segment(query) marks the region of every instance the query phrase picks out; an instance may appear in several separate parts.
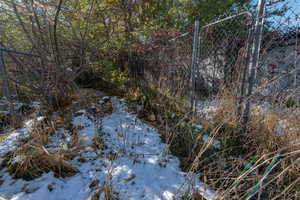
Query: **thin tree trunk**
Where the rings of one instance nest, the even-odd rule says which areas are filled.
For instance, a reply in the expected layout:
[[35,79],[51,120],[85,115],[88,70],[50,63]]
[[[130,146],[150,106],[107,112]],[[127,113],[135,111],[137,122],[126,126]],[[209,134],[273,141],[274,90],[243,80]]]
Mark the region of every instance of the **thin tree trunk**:
[[3,92],[5,97],[10,101],[11,99],[11,93],[10,91],[8,78],[6,69],[4,59],[4,54],[2,50],[0,50],[0,74],[2,81]]

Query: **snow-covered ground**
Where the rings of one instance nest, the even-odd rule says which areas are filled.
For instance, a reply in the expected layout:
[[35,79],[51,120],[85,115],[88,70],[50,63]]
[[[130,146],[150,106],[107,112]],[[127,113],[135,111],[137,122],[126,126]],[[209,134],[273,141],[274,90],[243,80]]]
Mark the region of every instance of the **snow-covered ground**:
[[36,120],[32,119],[28,120],[24,122],[24,127],[13,131],[11,131],[2,136],[6,138],[1,142],[0,143],[0,166],[1,164],[1,158],[8,152],[13,150],[18,147],[16,146],[18,145],[17,140],[19,138],[26,138],[31,130],[35,122],[41,121],[44,118],[42,117],[38,117]]
[[[180,199],[180,196],[187,193],[197,193],[203,195],[207,200],[216,199],[217,195],[212,191],[206,188],[199,180],[196,175],[182,172],[179,166],[179,160],[170,154],[166,145],[161,142],[160,136],[156,129],[142,122],[133,114],[129,113],[126,103],[116,98],[112,98],[113,112],[108,116],[101,118],[97,118],[85,110],[79,110],[73,120],[73,125],[82,127],[79,131],[80,141],[80,145],[84,146],[79,155],[69,162],[80,171],[79,173],[67,178],[55,178],[52,172],[43,174],[40,178],[29,181],[14,179],[3,169],[0,173],[0,178],[3,182],[0,186],[0,197],[15,200],[40,200],[44,199],[55,200],[83,200],[95,198],[95,193],[99,194],[99,199],[104,199],[104,190],[105,186],[111,186],[114,195],[121,200],[167,200]],[[4,155],[7,151],[17,147],[17,143],[16,138],[20,136],[25,137],[28,135],[32,126],[32,122],[28,121],[23,128],[15,131],[0,143],[0,157]],[[46,146],[49,150],[57,148],[68,148],[66,143],[71,140],[71,135],[65,128],[59,128],[52,137],[50,143]],[[104,150],[95,150],[91,146],[95,137],[102,138],[104,145]],[[79,158],[84,158],[84,162]]]
[[197,100],[196,103],[196,111],[197,115],[198,115],[204,119],[208,120],[212,118],[214,113],[217,111],[218,106],[220,102],[214,99],[209,99],[205,100]]

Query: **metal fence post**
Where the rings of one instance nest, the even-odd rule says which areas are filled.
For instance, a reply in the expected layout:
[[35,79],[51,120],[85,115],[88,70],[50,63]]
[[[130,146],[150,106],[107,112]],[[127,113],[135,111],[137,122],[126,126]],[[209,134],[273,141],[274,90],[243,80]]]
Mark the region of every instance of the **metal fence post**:
[[[253,29],[251,28],[249,28],[248,33],[248,37],[247,35],[248,40],[247,42],[245,52],[246,50],[246,60],[242,70],[242,78],[240,84],[239,99],[237,107],[237,113],[238,117],[241,117],[242,115],[242,108],[246,92],[246,83],[248,74],[247,73],[248,68],[250,61],[251,51],[253,39],[252,35],[253,33]],[[251,27],[253,27],[253,20],[251,23]]]
[[249,120],[250,114],[250,99],[255,84],[258,65],[259,65],[260,50],[262,38],[265,10],[266,0],[259,0],[257,8],[256,15],[253,40],[251,54],[250,56],[249,69],[248,84],[246,98],[246,103],[243,114],[242,123],[242,130],[241,130],[243,134],[246,133],[247,125]]
[[2,81],[3,92],[5,97],[10,101],[11,99],[11,93],[10,91],[8,78],[6,70],[4,58],[4,54],[2,50],[0,50],[0,74]]
[[192,56],[191,73],[192,90],[191,91],[191,108],[192,112],[194,112],[196,104],[195,98],[196,94],[196,79],[198,75],[196,72],[199,70],[196,70],[197,66],[197,61],[199,54],[199,40],[200,26],[200,22],[199,17],[196,17],[194,28],[193,48]]
[[[295,54],[294,61],[295,74],[294,75],[294,88],[297,88],[298,84],[298,80],[296,79],[298,79],[299,67],[297,66],[298,62],[297,64],[298,54],[298,49],[297,49],[299,44],[298,43],[298,37],[299,31],[298,33],[300,26],[299,28],[299,23],[297,20],[296,32],[296,39],[294,53]],[[300,19],[296,19],[298,20]]]

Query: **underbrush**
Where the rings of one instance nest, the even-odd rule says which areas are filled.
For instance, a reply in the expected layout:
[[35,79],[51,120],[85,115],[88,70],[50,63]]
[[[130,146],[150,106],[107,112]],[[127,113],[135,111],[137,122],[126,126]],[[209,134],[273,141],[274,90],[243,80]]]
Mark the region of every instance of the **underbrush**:
[[208,162],[204,165],[206,170],[204,173],[210,185],[214,185],[213,188],[218,189],[223,193],[225,199],[242,199],[249,198],[253,199],[257,198],[264,199],[299,199],[299,178],[300,172],[299,163],[299,124],[295,119],[299,119],[299,115],[291,112],[286,112],[283,110],[272,110],[264,111],[253,108],[251,114],[251,120],[248,126],[248,132],[245,136],[240,134],[240,119],[235,109],[237,104],[233,97],[227,94],[219,97],[220,104],[210,123],[212,127],[216,127],[215,123],[224,125],[219,131],[218,138],[222,144],[222,151],[218,152],[214,155],[212,160],[214,164]]
[[15,150],[7,153],[3,162],[1,168],[7,168],[7,170],[13,177],[18,179],[20,178],[28,181],[40,177],[43,173],[47,173],[52,171],[56,177],[67,177],[75,174],[79,171],[66,161],[74,158],[76,154],[68,150],[63,150],[51,151],[47,150],[46,145],[51,141],[50,137],[55,133],[57,125],[51,120],[47,118],[39,122],[36,122],[28,137],[20,139],[19,138],[20,146]]
[[[148,87],[142,86],[142,87],[130,89],[126,96],[130,99],[144,106],[143,110],[138,112],[138,116],[149,123],[158,128],[164,142],[167,143],[171,152],[180,159],[181,167],[186,171],[194,172],[200,175],[201,181],[218,192],[225,199],[244,199],[249,198],[256,199],[300,199],[300,190],[299,185],[300,181],[299,136],[300,131],[299,115],[295,114],[271,111],[265,113],[252,111],[251,116],[251,121],[248,126],[249,133],[246,135],[241,135],[241,131],[240,118],[236,109],[237,102],[236,98],[228,93],[224,93],[218,97],[218,101],[221,102],[210,120],[200,119],[188,112],[188,106],[184,105],[182,99],[170,98]],[[284,134],[278,134],[280,121],[286,122],[282,129]],[[195,123],[203,124],[204,128],[200,130],[193,127]],[[215,148],[213,144],[215,139],[219,140],[221,144],[219,148]],[[203,141],[203,135],[209,135],[209,140]]]
[[[20,144],[16,149],[12,150],[5,155],[2,163],[0,169],[7,169],[11,176],[17,179],[32,180],[42,176],[43,173],[52,172],[55,177],[67,177],[72,176],[79,172],[77,168],[70,164],[69,161],[79,157],[78,162],[85,162],[83,157],[81,160],[81,150],[85,149],[85,138],[78,132],[85,127],[84,126],[78,125],[74,125],[72,120],[78,115],[83,114],[78,111],[80,110],[84,110],[96,118],[104,117],[112,112],[112,106],[111,102],[99,102],[100,97],[104,96],[104,93],[86,89],[81,91],[77,101],[57,111],[53,111],[52,109],[45,109],[41,114],[46,117],[40,117],[36,119],[37,116],[31,116],[35,119],[33,122],[32,128],[28,129],[31,132],[25,137],[17,138],[17,140]],[[91,146],[95,151],[102,150],[104,149],[102,138],[98,135],[93,138]]]
[[[158,90],[141,82],[135,83],[127,83],[130,89],[124,90],[100,81],[97,88],[108,87],[109,94],[120,96],[124,96],[129,100],[143,106],[143,108],[134,108],[139,118],[151,124],[159,130],[162,139],[168,146],[172,154],[179,158],[181,167],[184,171],[192,172],[200,175],[200,179],[203,183],[217,191],[223,199],[284,199],[295,200],[300,199],[300,191],[299,184],[300,180],[299,145],[300,134],[299,114],[272,110],[266,112],[251,110],[251,121],[248,125],[248,135],[241,135],[240,116],[236,110],[237,100],[231,92],[224,92],[218,96],[219,105],[216,111],[209,120],[199,118],[191,113],[187,99],[176,97]],[[76,169],[68,165],[65,159],[61,158],[55,153],[48,153],[41,147],[47,142],[47,135],[52,135],[49,129],[44,139],[42,136],[37,142],[41,146],[27,146],[23,151],[35,156],[37,163],[32,161],[33,157],[27,155],[25,166],[21,165],[23,169],[38,169],[28,175],[32,178],[32,173],[38,175],[42,172],[52,171],[58,176],[66,176],[76,173]],[[86,100],[80,101],[74,105],[77,109],[85,105]],[[94,140],[95,148],[103,148],[100,141]],[[17,174],[19,167],[12,166],[11,172]],[[219,148],[214,145],[214,141],[220,141]],[[205,128],[197,128],[194,124],[201,124]],[[54,166],[46,163],[53,159]],[[111,112],[109,107],[104,113]],[[29,176],[21,171],[24,177]],[[38,161],[40,157],[46,161]],[[95,111],[97,115],[102,113]]]
[[7,129],[14,128],[18,128],[22,127],[24,119],[34,112],[36,112],[36,108],[30,104],[22,103],[15,101],[10,102],[5,99],[6,98],[1,98],[3,99],[0,99],[0,134],[2,133],[1,132]]
[[65,160],[66,158],[65,154],[70,154],[67,152],[49,152],[45,147],[38,144],[24,144],[21,148],[14,152],[12,152],[6,155],[6,160],[3,167],[7,167],[9,173],[15,178],[21,178],[28,181],[40,177],[43,173],[47,173],[52,171],[56,177],[67,177],[72,176],[79,171]]
[[[300,118],[295,114],[281,110],[272,110],[264,111],[253,108],[251,114],[251,120],[248,126],[248,134],[242,137],[237,130],[235,135],[239,137],[231,137],[233,145],[240,142],[235,139],[242,138],[241,148],[237,148],[239,153],[238,158],[243,160],[244,166],[237,170],[238,184],[233,187],[231,186],[224,192],[225,196],[232,198],[232,193],[238,199],[253,195],[252,198],[260,196],[261,199],[299,199],[299,178],[300,172],[299,163],[299,124],[294,119]],[[237,118],[232,111],[228,112],[224,115],[224,112],[218,110],[216,116],[218,120],[223,119],[232,119]],[[237,128],[239,124],[237,119],[235,125]],[[226,98],[220,101],[228,102]],[[221,110],[224,110],[224,107],[220,106]],[[246,170],[250,173],[245,173]],[[235,185],[234,182],[230,184]],[[225,107],[230,108],[230,106]]]

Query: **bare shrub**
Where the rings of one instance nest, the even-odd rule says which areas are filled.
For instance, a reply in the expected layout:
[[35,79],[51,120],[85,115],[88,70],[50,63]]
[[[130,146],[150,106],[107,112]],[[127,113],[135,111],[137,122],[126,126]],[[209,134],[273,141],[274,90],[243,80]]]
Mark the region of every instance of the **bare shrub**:
[[[57,5],[43,4],[39,4],[27,2],[22,2],[12,1],[4,5],[9,8],[10,14],[15,16],[14,25],[19,28],[20,34],[26,39],[23,51],[29,52],[24,54],[13,51],[7,51],[8,56],[6,60],[8,65],[10,78],[15,91],[21,96],[24,94],[31,99],[37,98],[46,104],[51,106],[55,109],[61,108],[71,103],[77,91],[77,87],[74,80],[81,72],[85,63],[84,59],[86,46],[84,42],[85,38],[81,38],[77,40],[70,39],[70,37],[64,34],[64,31],[71,28],[69,24],[61,18],[64,0],[60,0]],[[3,35],[0,42],[1,47],[8,49],[15,48],[21,51],[15,44],[11,42],[9,35]],[[77,52],[75,56],[74,52]]]

